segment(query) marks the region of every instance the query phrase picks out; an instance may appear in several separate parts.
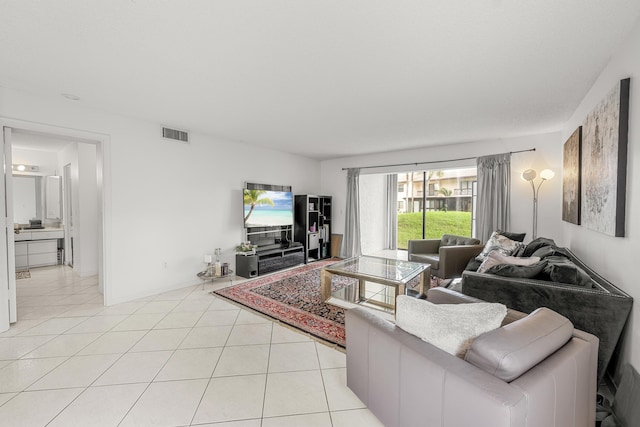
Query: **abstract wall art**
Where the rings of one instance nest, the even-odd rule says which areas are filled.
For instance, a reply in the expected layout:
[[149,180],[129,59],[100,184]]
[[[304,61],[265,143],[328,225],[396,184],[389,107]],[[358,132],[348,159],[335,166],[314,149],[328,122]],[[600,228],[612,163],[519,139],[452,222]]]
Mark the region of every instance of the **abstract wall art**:
[[581,224],[587,228],[617,237],[623,237],[625,233],[625,215],[629,98],[630,79],[623,79],[608,94],[587,116],[582,124]]
[[581,159],[582,127],[578,127],[564,144],[563,149],[563,179],[562,220],[578,225],[580,224],[581,178]]

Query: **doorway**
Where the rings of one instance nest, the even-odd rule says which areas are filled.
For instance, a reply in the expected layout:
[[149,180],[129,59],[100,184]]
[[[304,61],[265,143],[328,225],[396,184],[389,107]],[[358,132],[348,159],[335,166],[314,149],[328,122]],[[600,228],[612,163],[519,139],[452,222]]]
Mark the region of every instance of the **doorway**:
[[103,304],[107,305],[109,288],[106,273],[105,257],[107,240],[105,229],[105,218],[107,202],[105,196],[108,192],[106,187],[110,182],[107,165],[109,140],[107,136],[99,134],[16,120],[0,118],[0,123],[3,129],[3,148],[2,153],[4,168],[4,173],[0,181],[2,192],[0,207],[4,212],[7,222],[5,227],[6,233],[0,233],[0,275],[7,278],[9,285],[8,289],[0,286],[0,298],[6,297],[10,302],[9,306],[0,305],[0,332],[7,330],[10,324],[17,321],[16,300],[15,263],[13,206],[12,193],[13,187],[11,172],[13,159],[11,147],[13,136],[16,132],[20,134],[24,133],[49,137],[55,139],[70,139],[79,143],[90,144],[95,148],[95,163],[97,195],[96,211],[97,221],[97,272],[99,288],[103,296]]

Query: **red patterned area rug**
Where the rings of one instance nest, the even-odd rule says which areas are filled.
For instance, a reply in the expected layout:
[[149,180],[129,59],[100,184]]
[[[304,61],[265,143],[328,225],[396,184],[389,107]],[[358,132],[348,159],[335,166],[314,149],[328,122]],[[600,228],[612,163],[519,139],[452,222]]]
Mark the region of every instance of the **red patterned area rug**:
[[[322,303],[320,295],[320,268],[337,261],[329,261],[319,261],[299,267],[214,291],[219,295],[246,306],[280,321],[324,340],[345,347],[344,308]],[[348,284],[347,280],[339,281],[335,276],[332,285],[335,291]]]
[[[330,260],[316,262],[292,269],[214,291],[217,294],[255,310],[326,341],[345,347],[344,309],[333,305],[322,303],[320,295],[320,268],[338,261]],[[336,291],[350,284],[354,279],[334,275],[331,288]],[[437,285],[432,278],[432,286]]]

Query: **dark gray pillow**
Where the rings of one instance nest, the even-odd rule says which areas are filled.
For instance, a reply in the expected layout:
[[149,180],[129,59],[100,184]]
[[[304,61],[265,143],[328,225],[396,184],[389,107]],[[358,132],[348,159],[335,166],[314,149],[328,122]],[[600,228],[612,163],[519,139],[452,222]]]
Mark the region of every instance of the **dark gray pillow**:
[[494,274],[506,277],[521,278],[533,278],[539,275],[544,270],[547,265],[547,261],[545,260],[526,266],[507,264],[501,264],[488,268],[485,273]]
[[541,237],[534,240],[528,244],[527,244],[524,252],[522,256],[525,257],[531,257],[534,252],[542,247],[546,246],[550,246],[555,247],[555,242],[551,239]]
[[480,266],[482,263],[482,261],[479,261],[474,258],[471,258],[467,264],[465,268],[466,271],[477,271]]
[[592,281],[590,276],[581,268],[568,259],[562,256],[551,256],[546,258],[548,263],[545,269],[544,274],[548,276],[551,281],[579,286],[592,287]]
[[523,242],[526,235],[526,231],[525,233],[517,233],[506,231],[497,230],[498,233],[514,241]]
[[531,256],[541,257],[539,258],[543,259],[549,256],[552,256],[556,254],[556,250],[554,246],[542,246],[534,252]]

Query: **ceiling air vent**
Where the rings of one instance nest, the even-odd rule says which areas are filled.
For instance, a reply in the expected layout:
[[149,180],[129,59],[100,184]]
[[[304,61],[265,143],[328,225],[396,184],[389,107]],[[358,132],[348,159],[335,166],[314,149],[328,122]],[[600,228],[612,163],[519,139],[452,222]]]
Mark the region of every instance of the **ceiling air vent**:
[[163,132],[163,136],[164,138],[176,140],[184,143],[188,143],[189,141],[189,136],[188,132],[162,127]]

